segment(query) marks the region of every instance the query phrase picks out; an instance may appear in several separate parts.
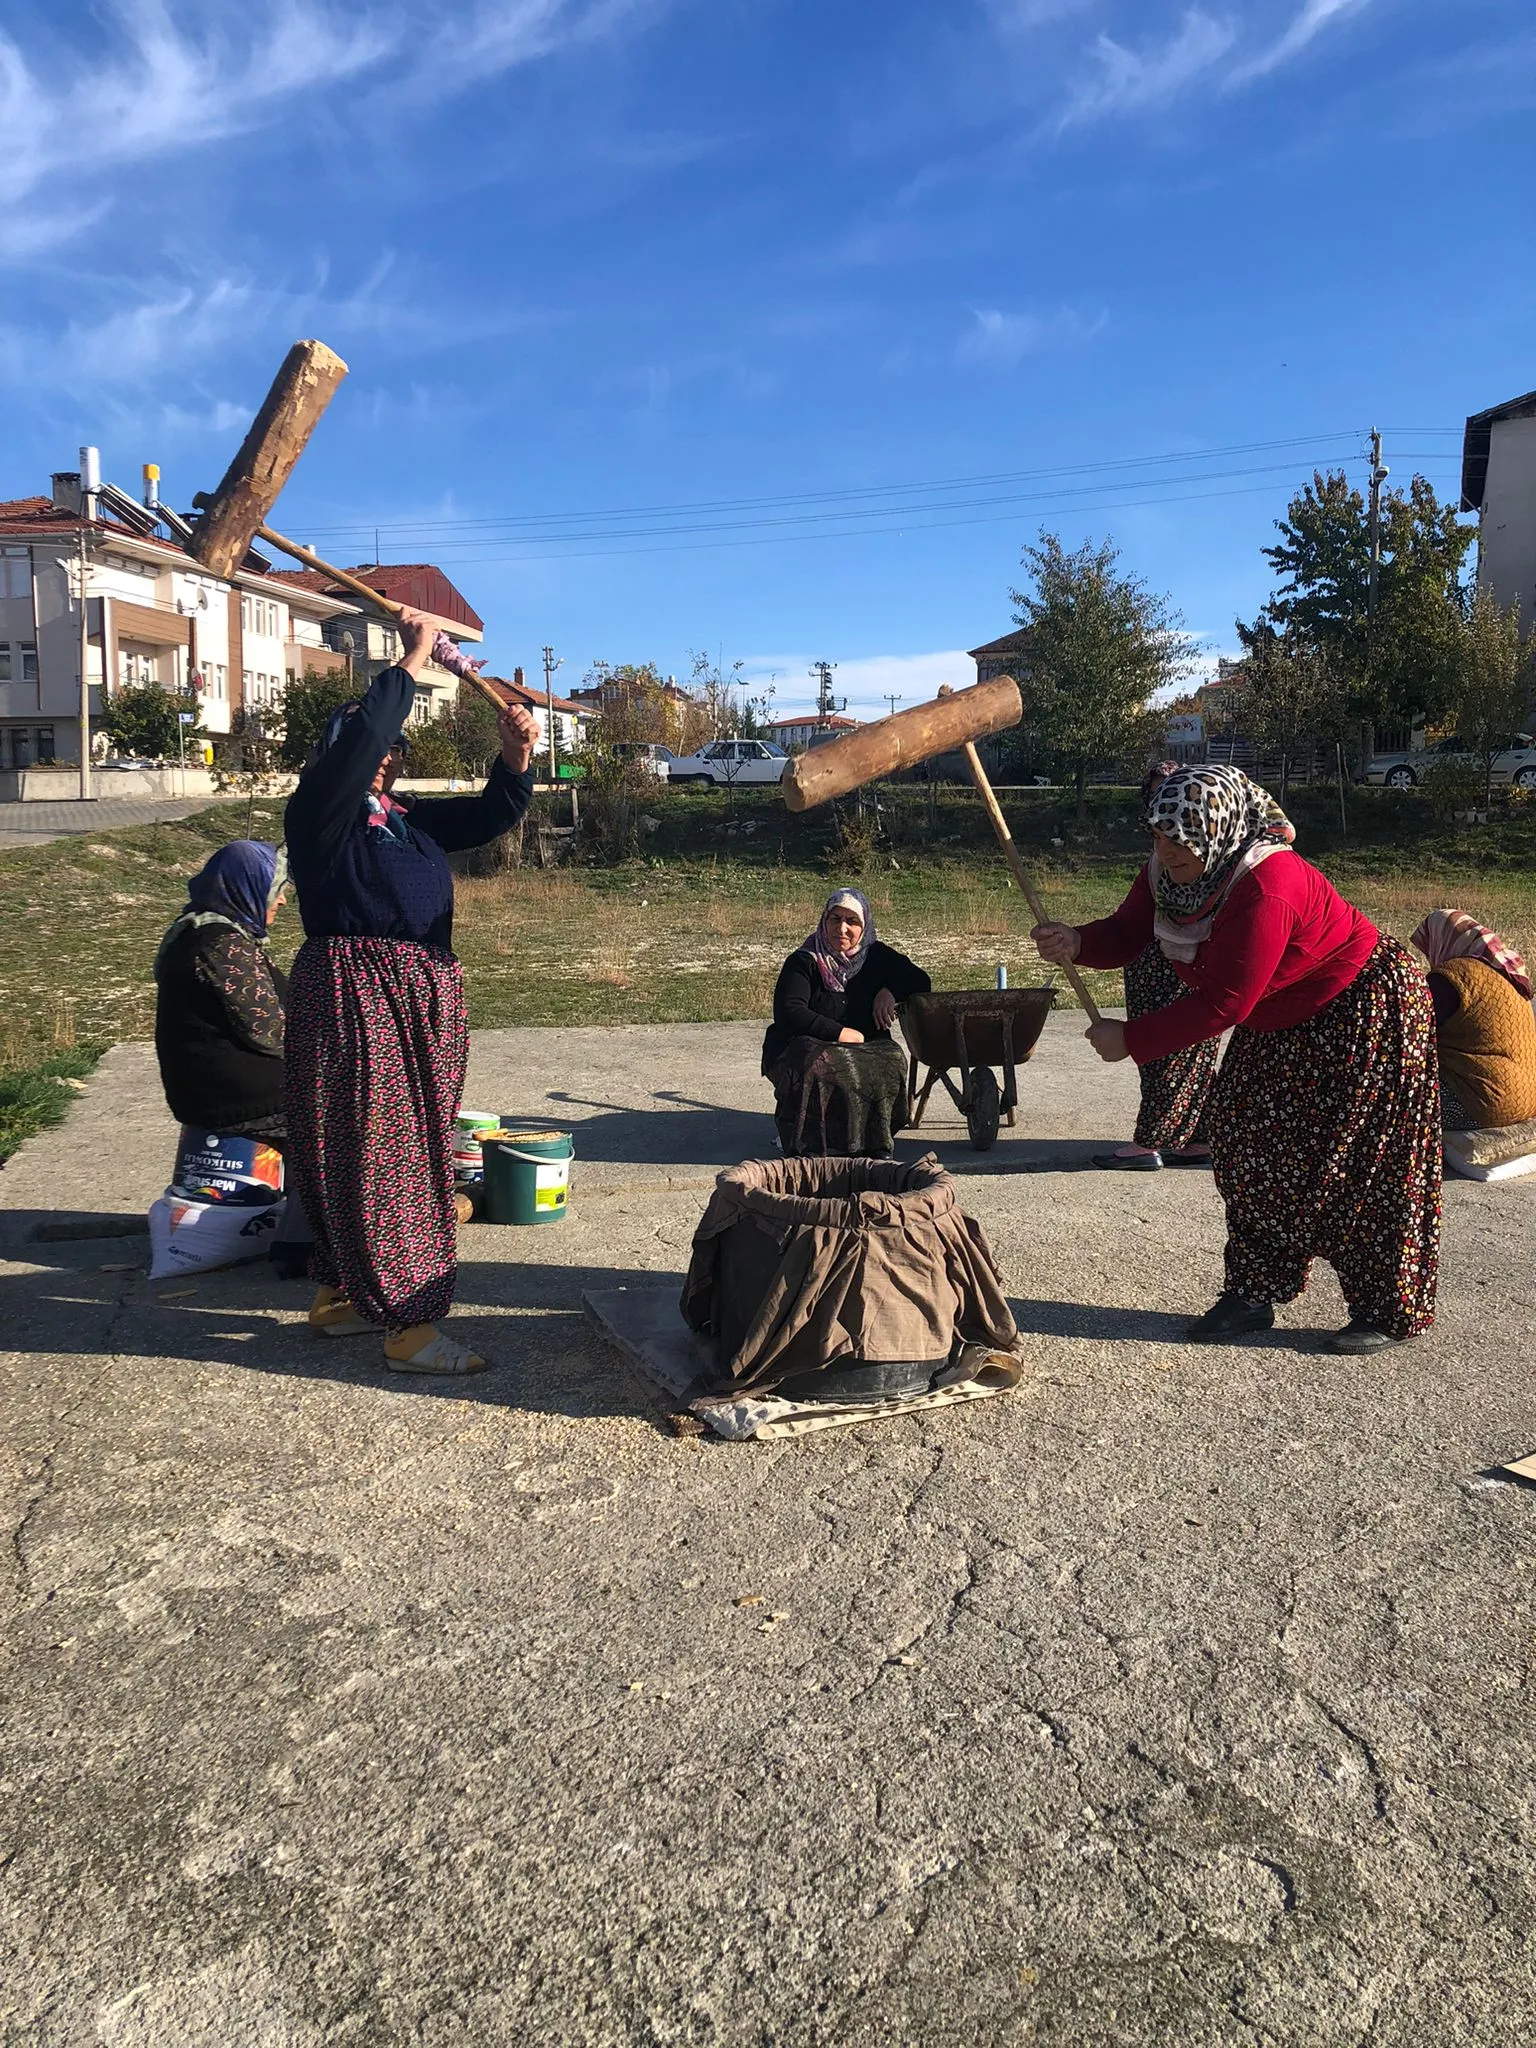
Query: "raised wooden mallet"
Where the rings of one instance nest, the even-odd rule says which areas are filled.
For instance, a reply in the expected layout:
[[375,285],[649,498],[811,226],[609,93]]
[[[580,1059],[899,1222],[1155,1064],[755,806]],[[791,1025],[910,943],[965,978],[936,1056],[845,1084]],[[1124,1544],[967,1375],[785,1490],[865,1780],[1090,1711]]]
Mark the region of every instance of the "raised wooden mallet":
[[[958,691],[942,687],[936,700],[894,714],[794,758],[781,781],[786,806],[797,813],[842,796],[865,783],[945,752],[961,751],[1019,888],[1038,924],[1052,921],[1025,867],[976,749],[976,741],[1017,724],[1022,714],[1022,698],[1014,679],[1002,676]],[[1073,963],[1062,963],[1065,975],[1093,1024],[1102,1022],[1101,1014],[1080,972]]]
[[[192,500],[199,513],[188,551],[216,576],[228,581],[237,570],[258,538],[357,595],[398,621],[407,607],[269,527],[266,518],[348,369],[344,361],[323,342],[309,338],[294,343],[217,490]],[[470,684],[500,712],[509,701],[444,634],[438,632],[432,659]]]

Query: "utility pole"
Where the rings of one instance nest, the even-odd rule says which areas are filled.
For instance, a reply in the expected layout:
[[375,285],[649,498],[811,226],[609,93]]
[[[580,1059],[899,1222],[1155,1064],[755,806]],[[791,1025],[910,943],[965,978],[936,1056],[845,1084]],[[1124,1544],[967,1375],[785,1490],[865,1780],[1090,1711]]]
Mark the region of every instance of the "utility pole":
[[[83,521],[79,532],[78,575],[80,614],[79,651],[79,693],[78,708],[80,757],[79,766],[79,800],[92,800],[90,701],[88,662],[89,644],[88,585],[88,531]],[[103,635],[103,698],[105,703],[107,691],[105,629]]]
[[1382,439],[1380,431],[1373,427],[1370,434],[1371,456],[1369,511],[1369,531],[1370,561],[1368,591],[1368,620],[1373,619],[1376,607],[1381,557],[1380,516],[1381,488],[1391,472],[1382,462]]
[[823,660],[813,663],[808,673],[817,680],[817,722],[824,725],[838,708],[833,699],[831,677],[832,669],[837,665]]
[[901,693],[886,693],[886,700],[890,706],[890,710],[891,716],[895,714],[897,704],[902,700]]
[[545,645],[542,650],[545,683],[549,777],[552,786],[558,779],[556,729],[553,690],[553,676],[556,669],[563,664],[561,659],[556,659],[552,646]]

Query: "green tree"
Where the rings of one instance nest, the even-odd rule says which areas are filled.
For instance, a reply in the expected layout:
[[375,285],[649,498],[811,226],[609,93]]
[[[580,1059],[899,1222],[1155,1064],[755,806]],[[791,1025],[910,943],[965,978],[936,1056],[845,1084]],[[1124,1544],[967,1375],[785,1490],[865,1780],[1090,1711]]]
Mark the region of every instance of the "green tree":
[[1343,737],[1347,721],[1345,695],[1336,657],[1328,649],[1297,634],[1282,635],[1265,621],[1248,631],[1241,721],[1246,732],[1262,752],[1280,755],[1282,804],[1288,795],[1289,773],[1298,753],[1317,744],[1331,746]]
[[485,697],[470,684],[460,681],[453,705],[446,714],[456,752],[465,772],[474,776],[486,775],[500,748],[497,713]]
[[412,778],[441,779],[457,777],[465,773],[465,765],[460,756],[454,734],[452,712],[410,726],[408,752],[405,773]]
[[1463,571],[1475,531],[1460,522],[1455,505],[1441,504],[1428,481],[1416,475],[1407,490],[1384,493],[1381,508],[1381,555],[1374,614],[1370,606],[1371,558],[1368,506],[1343,472],[1315,472],[1311,482],[1290,501],[1286,518],[1276,523],[1280,540],[1262,552],[1281,581],[1253,627],[1238,626],[1246,646],[1253,631],[1268,628],[1293,646],[1311,645],[1327,655],[1347,692],[1348,707],[1361,716],[1410,725],[1444,718],[1456,688],[1456,629],[1469,604]]
[[[110,696],[102,723],[110,739],[124,755],[163,760],[176,760],[183,744],[200,733],[200,705],[194,692],[169,692],[152,683],[124,687]],[[190,712],[193,720],[184,727],[180,723],[180,714]]]
[[283,761],[289,768],[302,768],[332,713],[342,704],[361,694],[354,688],[343,670],[322,671],[306,668],[302,677],[289,684],[284,694],[281,709],[282,732],[281,755]]
[[712,737],[707,710],[663,678],[653,663],[615,665],[598,660],[585,675],[585,685],[602,690],[599,713],[589,739],[597,752],[623,742],[664,744],[675,754],[689,754]]
[[1455,727],[1457,738],[1480,763],[1484,804],[1491,795],[1493,760],[1522,729],[1536,674],[1536,647],[1522,648],[1518,604],[1502,610],[1486,588],[1478,590],[1457,636]]
[[1078,819],[1085,817],[1087,776],[1094,766],[1123,760],[1144,741],[1149,699],[1188,672],[1195,649],[1171,600],[1153,592],[1138,578],[1119,569],[1119,553],[1112,543],[1086,543],[1069,553],[1056,535],[1042,530],[1038,544],[1022,551],[1033,587],[1010,592],[1018,624],[1031,630],[1030,657],[1019,680],[1029,740],[1055,757],[1075,781]]

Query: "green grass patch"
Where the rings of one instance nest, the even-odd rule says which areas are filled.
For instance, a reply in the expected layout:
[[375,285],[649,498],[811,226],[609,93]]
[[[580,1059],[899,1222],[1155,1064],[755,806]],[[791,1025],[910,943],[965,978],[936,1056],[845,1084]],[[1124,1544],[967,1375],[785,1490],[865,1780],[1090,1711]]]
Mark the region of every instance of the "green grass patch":
[[23,1142],[47,1126],[61,1122],[77,1091],[69,1085],[88,1076],[107,1047],[100,1043],[88,1043],[61,1050],[32,1066],[0,1071],[0,1163],[4,1162]]
[[[1027,938],[1030,921],[972,791],[911,785],[880,789],[875,805],[792,816],[772,792],[660,792],[642,804],[641,855],[609,865],[513,870],[458,881],[456,933],[476,1027],[765,1019],[781,959],[812,927],[832,881],[857,880],[872,899],[883,936],[921,960],[941,986],[987,985],[1001,962],[1016,985],[1047,978]],[[215,807],[192,818],[0,852],[0,1063],[13,1123],[57,1111],[67,1102],[69,1069],[49,1066],[90,1046],[150,1036],[154,1020],[153,953],[183,901],[185,880],[228,837],[281,835],[281,802]],[[1336,790],[1292,792],[1299,848],[1384,928],[1405,938],[1426,911],[1442,903],[1468,909],[1528,954],[1536,953],[1536,805],[1510,801],[1483,827],[1439,825],[1417,793],[1350,790],[1347,833],[1340,829]],[[1064,791],[1009,792],[1002,798],[1014,832],[1054,913],[1076,922],[1106,913],[1121,898],[1146,850],[1131,789],[1094,788],[1083,822]],[[273,956],[286,965],[300,941],[292,906],[274,929]],[[1119,1002],[1118,974],[1091,977],[1102,1001]]]

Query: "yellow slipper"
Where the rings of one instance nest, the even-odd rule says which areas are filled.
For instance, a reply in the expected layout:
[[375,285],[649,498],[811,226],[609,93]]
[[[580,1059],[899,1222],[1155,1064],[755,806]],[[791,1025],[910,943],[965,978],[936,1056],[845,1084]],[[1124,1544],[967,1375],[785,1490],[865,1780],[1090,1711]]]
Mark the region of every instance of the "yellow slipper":
[[460,1376],[476,1373],[488,1368],[490,1361],[445,1337],[434,1325],[420,1325],[387,1334],[384,1347],[386,1367],[397,1372]]
[[332,1337],[342,1337],[374,1331],[377,1327],[359,1316],[343,1292],[335,1287],[320,1286],[308,1313],[309,1327],[312,1333]]

